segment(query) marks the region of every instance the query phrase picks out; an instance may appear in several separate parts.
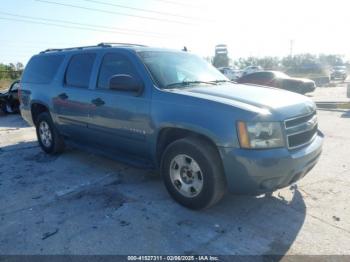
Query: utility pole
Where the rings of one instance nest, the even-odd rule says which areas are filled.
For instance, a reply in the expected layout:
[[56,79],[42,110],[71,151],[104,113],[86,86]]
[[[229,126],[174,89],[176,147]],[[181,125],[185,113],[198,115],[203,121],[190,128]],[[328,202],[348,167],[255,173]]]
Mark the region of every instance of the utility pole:
[[293,53],[294,41],[292,38],[290,41],[290,57],[294,56],[293,55]]

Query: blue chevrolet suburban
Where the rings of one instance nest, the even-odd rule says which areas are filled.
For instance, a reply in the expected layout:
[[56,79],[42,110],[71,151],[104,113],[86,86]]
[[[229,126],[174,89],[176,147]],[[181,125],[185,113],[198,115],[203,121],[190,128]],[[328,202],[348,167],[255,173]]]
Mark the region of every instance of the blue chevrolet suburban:
[[169,194],[181,204],[192,209],[206,208],[219,201],[227,190],[234,193],[255,194],[267,193],[292,184],[307,174],[317,162],[321,153],[323,136],[318,127],[315,104],[305,96],[269,87],[233,83],[204,60],[193,54],[183,51],[147,47],[142,45],[102,43],[98,45],[63,49],[49,49],[32,57],[26,67],[21,80],[20,95],[22,117],[36,128],[38,141],[42,149],[49,154],[62,153],[66,144],[73,144],[130,164],[159,170]]

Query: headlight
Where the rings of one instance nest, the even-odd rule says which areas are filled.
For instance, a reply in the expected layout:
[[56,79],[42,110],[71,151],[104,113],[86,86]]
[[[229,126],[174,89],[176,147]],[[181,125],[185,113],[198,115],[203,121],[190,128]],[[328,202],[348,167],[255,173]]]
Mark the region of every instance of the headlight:
[[282,131],[281,124],[280,122],[245,122],[239,121],[237,125],[237,129],[239,137],[240,146],[243,148],[270,148],[283,147],[284,143]]

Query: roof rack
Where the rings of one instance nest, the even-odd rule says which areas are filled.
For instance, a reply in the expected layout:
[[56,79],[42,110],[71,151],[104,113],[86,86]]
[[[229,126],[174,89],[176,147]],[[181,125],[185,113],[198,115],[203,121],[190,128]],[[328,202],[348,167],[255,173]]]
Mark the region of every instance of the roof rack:
[[40,52],[40,54],[50,52],[56,52],[63,51],[74,50],[78,49],[78,50],[82,49],[98,47],[112,47],[113,45],[128,46],[133,46],[146,47],[145,45],[126,43],[99,43],[98,45],[86,46],[75,47],[65,48],[57,48],[47,49],[43,51]]
[[98,45],[100,46],[110,46],[114,45],[127,46],[137,46],[142,47],[146,47],[148,46],[139,44],[127,43],[121,43],[107,42],[103,42]]

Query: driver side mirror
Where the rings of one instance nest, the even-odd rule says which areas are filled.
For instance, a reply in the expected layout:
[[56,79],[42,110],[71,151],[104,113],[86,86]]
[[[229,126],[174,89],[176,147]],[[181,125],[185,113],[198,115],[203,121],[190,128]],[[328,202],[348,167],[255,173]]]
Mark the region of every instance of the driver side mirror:
[[111,90],[115,90],[129,92],[133,92],[139,95],[142,93],[144,87],[142,82],[134,77],[130,75],[124,74],[117,74],[119,75],[114,75],[110,78],[109,83],[109,87]]

